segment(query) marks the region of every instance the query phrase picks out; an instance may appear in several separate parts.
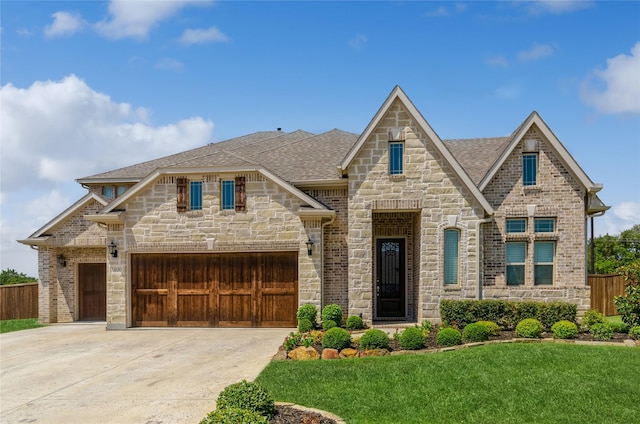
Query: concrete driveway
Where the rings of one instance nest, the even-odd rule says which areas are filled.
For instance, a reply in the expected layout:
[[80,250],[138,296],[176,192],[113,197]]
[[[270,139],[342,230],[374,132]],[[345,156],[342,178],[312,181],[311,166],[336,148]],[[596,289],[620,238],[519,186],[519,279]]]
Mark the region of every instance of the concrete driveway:
[[8,333],[0,335],[0,423],[146,423],[150,424],[196,423],[214,408],[217,395],[227,385],[244,379],[253,380],[267,364],[291,329],[130,329],[123,331],[106,331],[104,323],[54,324],[44,328]]

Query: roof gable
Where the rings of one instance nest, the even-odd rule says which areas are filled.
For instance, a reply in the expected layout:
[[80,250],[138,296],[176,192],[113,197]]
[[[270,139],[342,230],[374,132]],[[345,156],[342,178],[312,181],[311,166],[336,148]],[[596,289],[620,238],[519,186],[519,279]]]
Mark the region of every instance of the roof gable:
[[389,95],[345,157],[339,167],[340,172],[345,175],[349,166],[355,158],[366,142],[381,122],[395,101],[399,101],[414,120],[416,124],[427,136],[431,141],[439,154],[451,168],[455,174],[483,208],[488,215],[493,214],[493,209],[468,175],[433,129],[400,87],[396,85]]

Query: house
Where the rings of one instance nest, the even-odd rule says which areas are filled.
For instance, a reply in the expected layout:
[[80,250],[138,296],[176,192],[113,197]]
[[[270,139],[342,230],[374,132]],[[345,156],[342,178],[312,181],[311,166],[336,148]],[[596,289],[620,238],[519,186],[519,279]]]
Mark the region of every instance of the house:
[[360,136],[335,129],[318,135],[302,131],[273,131],[259,132],[77,180],[89,193],[22,242],[38,249],[40,289],[40,321],[106,320],[109,330],[137,326],[296,326],[296,308],[301,304],[339,304],[348,315],[360,315],[366,322],[438,320],[440,299],[513,299],[574,302],[581,312],[589,308],[590,291],[586,283],[586,219],[608,210],[596,194],[603,186],[593,183],[535,111],[508,137],[442,141],[400,87],[395,87]]

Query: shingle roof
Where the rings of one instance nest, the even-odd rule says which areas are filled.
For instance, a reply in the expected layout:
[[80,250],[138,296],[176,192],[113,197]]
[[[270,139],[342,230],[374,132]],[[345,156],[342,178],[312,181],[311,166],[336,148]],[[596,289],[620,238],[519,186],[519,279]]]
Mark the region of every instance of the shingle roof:
[[[281,131],[267,131],[254,133],[211,144],[172,155],[114,170],[78,179],[79,183],[104,179],[140,180],[158,168],[179,167],[177,168],[218,166],[225,167],[253,165],[264,167],[288,182],[300,182],[312,180],[334,180],[342,178],[336,169],[358,138],[357,134],[336,129],[317,135],[300,130],[289,133]],[[444,144],[477,186],[506,147],[511,137],[497,137],[493,138],[443,140]]]

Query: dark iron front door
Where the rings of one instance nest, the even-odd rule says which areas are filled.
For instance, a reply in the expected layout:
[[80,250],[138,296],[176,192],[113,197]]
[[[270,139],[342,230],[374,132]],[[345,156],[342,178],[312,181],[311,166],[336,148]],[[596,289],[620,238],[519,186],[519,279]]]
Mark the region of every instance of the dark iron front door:
[[389,318],[405,318],[405,239],[378,239],[376,243],[376,318],[380,319]]

